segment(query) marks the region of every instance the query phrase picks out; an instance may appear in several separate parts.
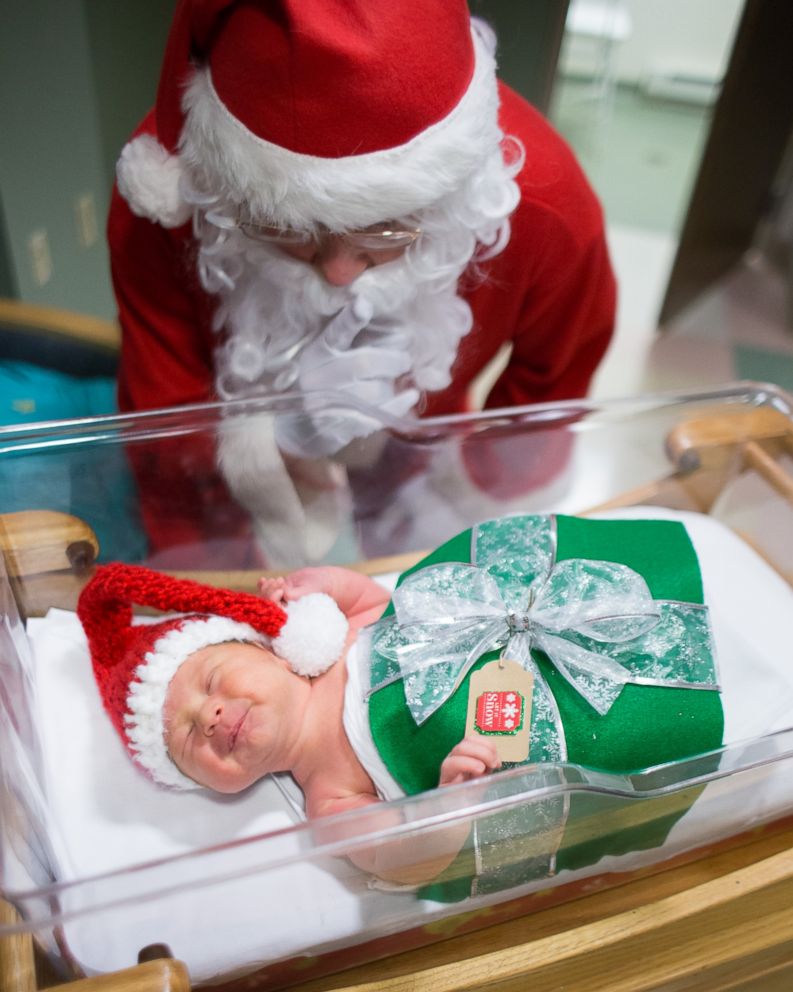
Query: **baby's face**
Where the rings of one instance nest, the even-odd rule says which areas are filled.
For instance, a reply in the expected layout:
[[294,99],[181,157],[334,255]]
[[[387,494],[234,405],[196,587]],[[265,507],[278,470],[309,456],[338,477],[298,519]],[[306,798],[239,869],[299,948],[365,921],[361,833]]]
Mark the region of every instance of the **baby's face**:
[[286,663],[268,650],[251,644],[224,643],[204,648],[189,656],[176,672],[169,686],[164,709],[165,743],[171,758],[182,772],[200,784],[222,793],[235,793],[247,787],[269,772],[287,770],[301,716],[301,688],[304,681],[291,672]]

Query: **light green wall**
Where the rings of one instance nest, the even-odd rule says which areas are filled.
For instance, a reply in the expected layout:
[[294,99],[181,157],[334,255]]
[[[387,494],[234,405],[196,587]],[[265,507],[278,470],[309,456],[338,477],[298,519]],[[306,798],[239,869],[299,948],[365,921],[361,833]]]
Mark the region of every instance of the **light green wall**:
[[[163,46],[173,8],[173,0],[28,0],[0,3],[0,193],[5,215],[6,266],[10,276],[0,293],[12,292],[27,301],[110,317],[116,312],[109,280],[105,225],[115,161],[123,141],[153,100]],[[35,283],[27,246],[31,233],[45,229],[52,259],[52,276],[45,285]],[[88,248],[81,246],[75,215],[76,199],[86,194],[94,195],[98,240]]]
[[108,185],[112,186],[116,162],[120,150],[134,128],[154,103],[161,61],[176,0],[83,0],[86,19],[103,166]]
[[[109,195],[106,180],[100,167],[98,123],[95,112],[86,33],[81,0],[27,0],[23,3],[0,4],[0,134],[4,135],[0,155],[0,181],[12,267],[20,297],[28,301],[109,315],[113,311],[107,273],[107,254],[102,233],[91,248],[80,247],[75,220],[75,202],[82,194],[93,194],[99,214]],[[35,284],[27,246],[32,232],[46,230],[52,262],[52,276],[45,285]]]
[[14,276],[12,270],[10,248],[8,244],[1,195],[0,198],[0,296],[17,297],[17,290]]

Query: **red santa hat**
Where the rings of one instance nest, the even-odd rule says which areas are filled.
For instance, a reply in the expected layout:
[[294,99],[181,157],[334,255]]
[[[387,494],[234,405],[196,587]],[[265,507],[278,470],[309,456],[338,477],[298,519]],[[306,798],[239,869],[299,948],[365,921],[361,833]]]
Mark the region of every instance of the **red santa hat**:
[[[342,653],[349,623],[334,601],[324,593],[312,593],[285,607],[251,594],[228,591],[178,579],[138,566],[112,564],[100,566],[80,596],[77,612],[86,633],[95,676],[104,706],[133,759],[157,782],[175,788],[198,788],[197,784],[182,773],[168,756],[164,735],[163,710],[169,684],[183,661],[200,648],[231,641],[241,641],[265,646],[284,659],[297,674],[314,677],[332,665]],[[132,625],[132,604],[188,614],[150,624]]]
[[459,188],[500,142],[497,87],[492,47],[473,23],[463,0],[179,0],[167,45],[155,107],[156,135],[140,134],[124,148],[117,168],[118,186],[134,212],[171,228],[188,220],[191,209],[180,193],[180,179],[186,168],[200,187],[223,192],[260,222],[306,230],[319,223],[338,231],[415,213]]

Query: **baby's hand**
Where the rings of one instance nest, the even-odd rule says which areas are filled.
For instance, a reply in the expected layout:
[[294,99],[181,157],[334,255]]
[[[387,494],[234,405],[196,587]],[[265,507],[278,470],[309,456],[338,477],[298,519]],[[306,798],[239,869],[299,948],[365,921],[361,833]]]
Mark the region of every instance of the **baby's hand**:
[[294,601],[310,593],[323,592],[333,595],[333,570],[320,566],[300,569],[286,576],[270,578],[264,576],[259,580],[258,589],[260,595],[277,603],[282,603]]
[[261,597],[279,604],[285,601],[286,597],[286,587],[287,579],[282,576],[278,577],[263,577],[259,579],[258,586],[258,591]]
[[441,765],[439,786],[461,783],[481,776],[500,767],[501,763],[494,743],[487,738],[477,735],[469,735],[459,742],[449,753]]

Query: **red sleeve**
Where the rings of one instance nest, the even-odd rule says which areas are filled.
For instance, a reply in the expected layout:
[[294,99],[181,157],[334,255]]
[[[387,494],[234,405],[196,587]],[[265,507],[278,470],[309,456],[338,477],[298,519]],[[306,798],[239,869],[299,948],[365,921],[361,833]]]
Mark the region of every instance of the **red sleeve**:
[[[506,133],[516,136],[524,146],[527,160],[518,178],[522,199],[511,220],[512,232],[508,249],[496,261],[483,289],[484,305],[475,310],[481,334],[488,338],[506,336],[513,346],[510,361],[485,402],[488,408],[536,403],[584,396],[611,339],[615,322],[616,288],[607,248],[603,211],[569,146],[541,115],[506,87],[502,87],[501,123]],[[507,331],[494,326],[501,318],[510,321]],[[506,306],[502,298],[504,290],[513,298]]]
[[521,140],[527,158],[518,179],[521,199],[512,217],[510,241],[499,255],[483,264],[480,279],[465,275],[461,291],[471,306],[474,326],[461,343],[449,387],[426,398],[426,416],[470,409],[468,391],[473,381],[504,344],[511,347],[510,362],[484,402],[490,408],[530,404],[584,396],[613,334],[616,306],[616,288],[606,241],[603,214],[599,203],[570,148],[542,116],[508,88],[501,85],[501,124],[505,133]]
[[[107,227],[112,276],[122,334],[118,387],[119,410],[126,413],[213,400],[211,303],[198,285],[189,228],[171,230],[134,215],[115,189]],[[126,448],[137,483],[142,520],[149,540],[149,564],[166,568],[245,568],[260,564],[251,539],[249,518],[233,500],[218,470],[214,435],[209,431],[172,438],[140,439]]]
[[118,390],[119,407],[122,412],[174,406],[213,399],[212,366],[212,343],[207,323],[208,302],[199,291],[190,270],[190,240],[182,230],[174,232],[134,215],[116,189],[113,195],[108,226],[112,278],[122,335]]
[[[512,92],[502,87],[502,128],[522,141],[527,160],[518,179],[522,198],[511,220],[511,237],[506,249],[486,266],[482,281],[467,294],[474,317],[474,327],[462,343],[451,387],[431,400],[428,412],[467,407],[470,383],[505,343],[512,349],[508,363],[486,398],[485,407],[493,409],[583,397],[613,335],[616,306],[616,285],[608,253],[602,209],[568,145],[538,113]],[[509,497],[549,482],[565,464],[567,444],[557,433],[549,450],[542,450],[551,434],[540,432],[531,437],[532,457],[519,457],[516,438],[466,447],[465,460],[470,475],[480,488]],[[523,452],[526,456],[530,439],[525,437]]]
[[[616,289],[602,227],[584,223],[581,230],[573,231],[558,222],[556,216],[534,212],[530,222],[531,237],[542,249],[532,268],[531,277],[522,294],[521,307],[512,338],[512,352],[507,366],[487,397],[485,407],[494,408],[544,402],[585,396],[594,373],[610,344],[615,320]],[[516,239],[522,239],[521,231],[516,231]]]

